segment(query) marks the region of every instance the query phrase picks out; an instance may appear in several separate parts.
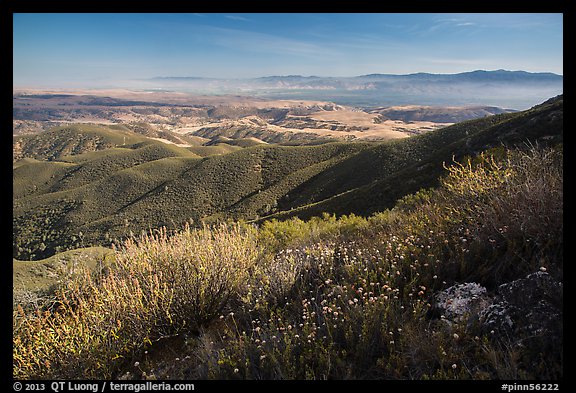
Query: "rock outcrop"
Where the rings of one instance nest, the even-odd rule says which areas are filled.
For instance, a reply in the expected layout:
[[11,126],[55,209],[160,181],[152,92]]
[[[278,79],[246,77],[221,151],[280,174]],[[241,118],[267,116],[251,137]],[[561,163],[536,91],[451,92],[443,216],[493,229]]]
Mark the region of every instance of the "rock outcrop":
[[546,272],[540,271],[530,274],[524,278],[500,285],[493,294],[489,294],[486,288],[477,283],[467,283],[457,284],[435,294],[432,309],[432,316],[437,317],[449,323],[464,323],[468,328],[479,334],[489,334],[496,337],[506,337],[514,340],[525,337],[544,337],[548,340],[562,342],[562,309],[563,285]]
[[510,335],[542,336],[556,333],[562,323],[562,283],[554,280],[551,275],[545,272],[540,271],[531,274],[524,278],[500,285],[491,305],[480,312],[481,329],[485,332],[492,332]]

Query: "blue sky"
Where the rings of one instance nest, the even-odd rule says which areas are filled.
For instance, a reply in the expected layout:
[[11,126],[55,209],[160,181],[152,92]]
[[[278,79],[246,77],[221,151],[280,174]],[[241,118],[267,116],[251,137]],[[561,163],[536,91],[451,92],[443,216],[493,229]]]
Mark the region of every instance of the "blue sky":
[[417,72],[454,73],[480,69],[491,70],[500,69],[563,73],[563,14],[414,14],[303,14],[213,14],[13,14],[13,86],[61,86],[86,85],[159,76],[194,76],[224,78],[240,78],[277,75],[353,76],[374,73],[389,73],[404,74]]

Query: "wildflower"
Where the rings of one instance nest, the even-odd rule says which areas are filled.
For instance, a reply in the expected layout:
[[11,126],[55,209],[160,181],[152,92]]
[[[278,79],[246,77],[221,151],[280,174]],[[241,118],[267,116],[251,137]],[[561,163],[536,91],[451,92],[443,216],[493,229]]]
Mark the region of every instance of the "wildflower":
[[457,365],[456,364],[452,364],[451,368],[452,366],[452,369],[456,369],[457,367]]
[[545,272],[547,271],[546,267],[542,267],[544,266],[540,267],[540,271]]
[[454,339],[457,340],[460,338],[458,334],[456,333],[454,333],[453,336]]
[[233,371],[235,372],[233,373],[239,373],[239,369],[237,368],[236,367]]
[[260,358],[260,360],[262,360],[266,358],[266,355],[261,355]]
[[134,364],[134,367],[138,367],[140,364],[137,360]]

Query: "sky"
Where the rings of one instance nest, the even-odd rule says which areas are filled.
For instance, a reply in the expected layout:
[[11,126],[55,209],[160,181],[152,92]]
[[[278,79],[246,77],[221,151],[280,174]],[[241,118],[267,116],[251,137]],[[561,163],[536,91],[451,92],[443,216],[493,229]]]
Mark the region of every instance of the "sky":
[[235,79],[277,75],[355,76],[376,73],[408,74],[417,72],[444,73],[502,69],[563,74],[563,14],[529,13],[506,14],[362,13],[233,14],[225,13],[191,14],[70,14],[43,14],[13,13],[13,87],[93,85],[128,80],[167,76],[191,76]]

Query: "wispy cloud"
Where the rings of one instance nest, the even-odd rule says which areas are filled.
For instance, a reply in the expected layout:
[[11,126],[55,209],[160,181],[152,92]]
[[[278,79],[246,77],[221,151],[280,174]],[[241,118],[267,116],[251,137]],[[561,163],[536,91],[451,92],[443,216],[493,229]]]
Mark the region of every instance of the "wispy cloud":
[[431,33],[444,30],[452,30],[456,28],[481,27],[479,23],[472,21],[467,18],[459,17],[453,17],[451,18],[439,18],[433,21],[433,23],[428,27],[427,32]]
[[202,29],[211,31],[207,39],[214,44],[223,47],[251,52],[311,57],[315,58],[325,56],[329,56],[338,54],[337,50],[306,41],[283,37],[272,34],[246,30],[207,26]]
[[253,21],[249,19],[242,16],[236,15],[225,15],[224,17],[228,19],[238,21],[250,22]]

